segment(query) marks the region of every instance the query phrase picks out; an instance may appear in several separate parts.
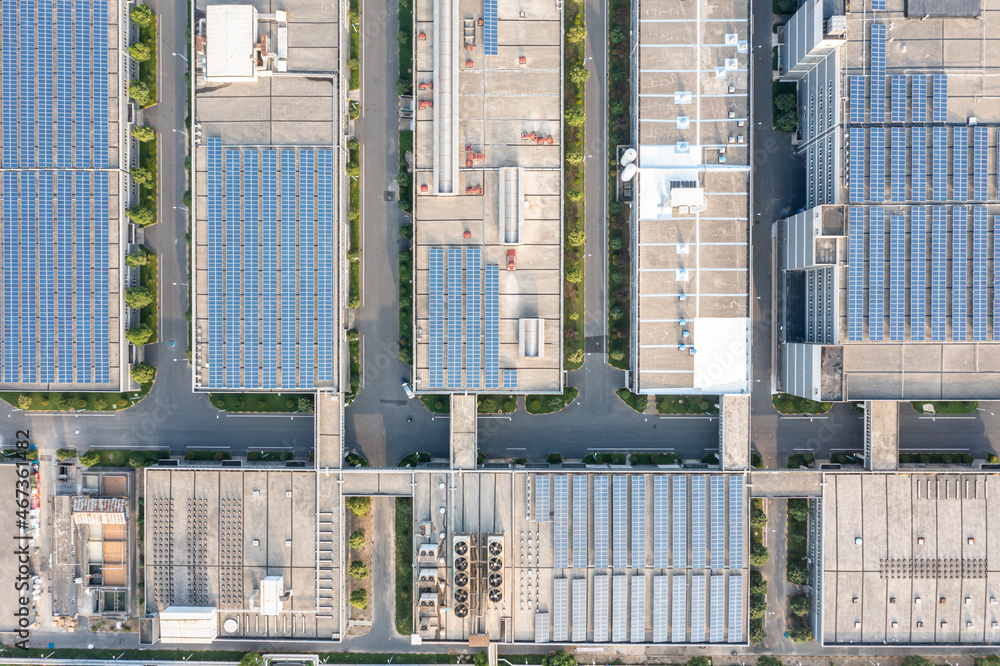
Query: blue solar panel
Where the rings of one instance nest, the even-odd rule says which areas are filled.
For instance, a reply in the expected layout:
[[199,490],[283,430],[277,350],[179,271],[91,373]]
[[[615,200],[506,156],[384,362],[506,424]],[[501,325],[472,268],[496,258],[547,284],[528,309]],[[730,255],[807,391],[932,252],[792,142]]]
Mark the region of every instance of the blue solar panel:
[[871,6],[872,10],[882,10],[882,11],[886,10],[886,4],[885,0],[871,0]]
[[952,177],[953,181],[952,194],[952,200],[960,202],[968,201],[968,128],[964,126],[953,127],[953,141],[952,152],[953,160]]
[[318,339],[317,362],[317,381],[330,383],[333,379],[333,322],[334,304],[333,275],[334,268],[333,251],[333,236],[334,232],[332,187],[333,183],[333,152],[329,150],[319,150],[318,154],[317,249],[317,293],[318,297],[317,314],[317,333]]
[[884,291],[885,247],[884,209],[880,207],[872,207],[869,212],[869,340],[876,341],[882,341],[884,334]]
[[72,13],[70,0],[57,0],[56,9],[57,13],[56,30],[57,47],[56,52],[56,84],[57,124],[56,128],[57,158],[57,166],[70,168],[72,156],[72,133],[73,123],[72,96],[73,92],[72,49]]
[[[35,207],[37,197],[35,172],[22,172],[20,176],[20,205],[21,209],[20,230],[20,247],[21,251],[20,266],[20,284],[21,382],[32,383],[37,380],[36,285],[36,243],[35,232],[36,228]],[[89,297],[89,293],[84,292],[84,298]],[[93,344],[88,339],[87,344]]]
[[947,299],[946,288],[947,274],[946,270],[947,258],[947,220],[945,207],[938,206],[932,208],[932,238],[931,255],[932,259],[931,276],[931,340],[936,341],[945,341],[946,327],[946,303]]
[[941,202],[948,200],[947,189],[947,177],[948,173],[947,154],[947,128],[942,126],[936,126],[931,129],[933,133],[932,154],[933,158],[932,181],[932,200]]
[[907,170],[906,155],[906,130],[902,127],[892,127],[890,131],[891,137],[891,170],[890,201],[899,202],[906,201],[906,174]]
[[90,383],[92,379],[92,346],[93,342],[90,291],[92,287],[90,271],[91,265],[91,226],[90,195],[91,173],[75,172],[75,261],[74,266],[75,284],[74,288],[75,302],[75,321],[76,381],[82,383]]
[[911,117],[913,122],[918,123],[926,122],[927,112],[927,75],[917,75],[911,77]]
[[429,388],[442,388],[444,384],[444,283],[444,252],[443,248],[434,247],[429,249],[429,290],[430,294],[429,315]]
[[466,384],[467,388],[479,388],[481,375],[480,367],[481,363],[480,353],[481,343],[481,248],[467,248],[465,252],[466,270],[465,274],[466,306]]
[[911,132],[911,200],[915,202],[926,202],[927,145],[927,134],[930,130],[926,128],[914,127]]
[[94,12],[94,44],[92,48],[94,56],[94,166],[100,168],[108,168],[108,148],[109,142],[108,127],[108,71],[107,0],[93,0]]
[[447,336],[448,348],[448,363],[447,382],[448,388],[460,388],[462,384],[462,343],[463,301],[462,284],[463,280],[462,269],[462,248],[449,248],[448,253],[447,279],[448,289],[448,332]]
[[108,251],[109,246],[108,231],[109,218],[108,203],[109,173],[105,172],[96,172],[94,176],[94,316],[94,382],[104,384],[110,382],[109,353],[109,333],[108,298],[109,294]]
[[504,388],[513,389],[517,388],[517,369],[503,369],[504,384]]
[[934,122],[947,122],[948,85],[947,75],[941,74],[935,74],[933,77],[933,111],[932,118]]
[[241,212],[242,198],[241,187],[240,150],[228,149],[225,153],[225,195],[226,199],[225,246],[226,261],[225,276],[225,384],[226,388],[238,388],[242,385],[241,370],[241,255],[242,245]]
[[725,476],[712,476],[710,481],[711,495],[711,542],[711,557],[710,566],[714,569],[724,568],[725,557]]
[[[56,175],[58,189],[56,214],[57,226],[57,279],[58,383],[73,383],[74,376],[72,335],[73,331],[72,308],[73,281],[72,232],[72,173],[59,171]],[[5,190],[9,193],[9,189],[5,184]]]
[[861,75],[851,75],[849,78],[850,100],[850,123],[863,123],[865,119],[864,117],[865,103],[865,77]]
[[296,157],[295,150],[280,150],[281,170],[281,350],[281,387],[292,387],[296,385],[297,350],[296,345],[296,318],[297,312],[295,296],[296,288]]
[[744,496],[744,480],[742,476],[729,476],[729,569],[743,569],[744,529],[744,515],[745,511]]
[[871,122],[885,122],[885,102],[886,26],[879,23],[871,26],[871,85],[870,118]]
[[691,541],[692,567],[698,569],[705,567],[707,550],[706,545],[706,514],[707,510],[706,499],[706,485],[704,476],[693,476],[691,486],[692,490],[691,497]]
[[213,388],[224,387],[223,376],[224,365],[223,360],[223,241],[223,155],[221,139],[209,137],[207,148],[207,204],[209,308],[209,376],[208,387]]
[[849,199],[851,203],[864,202],[865,144],[865,132],[863,127],[851,127],[849,133],[850,144],[849,149],[850,166],[849,173],[850,178],[849,193]]
[[906,97],[906,75],[891,75],[891,99],[892,103],[891,114],[891,122],[905,122],[907,98]]
[[485,386],[486,390],[499,388],[499,267],[495,265],[487,265],[485,271]]
[[687,567],[687,496],[686,479],[683,475],[673,476],[672,483],[671,521],[672,529],[672,569],[683,569]]
[[966,330],[967,322],[967,299],[968,243],[967,236],[968,232],[967,209],[963,206],[957,206],[952,209],[952,275],[951,296],[952,318],[952,339],[958,341],[965,341],[967,336]]
[[926,269],[926,212],[924,207],[915,207],[911,210],[910,251],[910,339],[914,341],[923,341],[925,337]]
[[485,55],[497,55],[498,51],[497,0],[484,0],[484,51]]
[[264,388],[269,389],[278,388],[277,332],[278,308],[278,261],[277,252],[278,244],[277,181],[277,150],[263,150],[262,155],[262,280],[261,290],[262,298],[261,326],[262,348],[262,383]]
[[[56,313],[54,276],[55,272],[53,226],[54,228],[54,181],[52,172],[43,172],[39,174],[38,224],[39,332],[39,381],[43,383],[52,383],[56,381],[55,332]],[[104,298],[105,314],[104,319],[104,330],[107,331],[107,294],[105,289]],[[104,278],[107,281],[106,263],[108,257],[104,254],[105,265]],[[107,174],[98,174],[104,176],[105,190],[106,192]],[[107,358],[103,364],[107,373]],[[95,295],[99,298],[102,294],[98,291]],[[100,319],[95,322],[100,326]],[[101,365],[97,365],[100,372]]]
[[314,221],[314,199],[315,154],[313,150],[300,150],[299,155],[299,213],[298,240],[299,260],[297,265],[299,282],[299,302],[298,325],[299,347],[298,388],[313,389],[315,370],[314,350],[315,338],[314,333],[315,319],[313,306],[316,295],[313,284],[315,244]]
[[904,340],[905,318],[905,263],[906,255],[905,240],[906,232],[904,215],[890,215],[890,315],[889,340],[894,341],[900,341]]
[[988,219],[986,207],[974,207],[973,212],[973,230],[972,293],[973,341],[987,341],[987,309],[986,305],[987,291],[987,267]]
[[976,126],[973,130],[974,153],[973,164],[973,201],[984,202],[988,199],[988,129],[983,126]]
[[260,242],[259,237],[259,153],[255,150],[244,150],[242,154],[243,166],[243,266],[243,329],[242,336],[244,360],[244,387],[251,388],[259,388],[259,267]]
[[[19,80],[20,102],[19,106],[20,120],[19,124],[20,136],[20,166],[26,168],[35,167],[35,141],[37,130],[35,108],[35,18],[34,0],[20,0],[20,20],[21,26],[19,44],[20,65]],[[26,378],[21,381],[34,381]],[[26,364],[23,370],[29,369]]]
[[[2,84],[3,94],[3,167],[8,168],[17,167],[18,131],[18,25],[17,3],[7,0],[2,5],[3,37],[3,80]],[[17,357],[13,356],[9,359],[5,359],[5,377],[17,375]],[[16,345],[16,336],[13,342],[5,341],[5,350],[11,349],[11,344]],[[5,187],[5,192],[12,191]],[[11,247],[16,248],[16,241]],[[16,329],[16,323],[11,325]]]
[[[18,185],[17,174],[13,172],[4,172],[3,177],[4,198],[3,203],[4,233],[3,239],[4,269],[4,296],[3,301],[4,317],[3,321],[4,335],[4,360],[3,369],[5,382],[19,382],[18,342],[19,338],[19,278],[18,269],[19,257],[18,250],[19,242],[18,233],[19,219],[17,206],[18,198]],[[6,14],[8,3],[4,3],[4,29],[8,26]],[[4,80],[6,86],[6,76]]]
[[[38,0],[37,6],[38,16],[38,25],[46,27],[38,31],[37,73],[38,79],[38,166],[43,167],[53,167],[53,89],[52,0]],[[104,76],[103,80],[104,90],[103,108],[105,112],[104,121],[106,125],[107,85],[106,50],[103,55],[104,61]],[[107,28],[104,21],[95,21],[95,32],[99,28],[106,32]],[[104,134],[104,145],[97,147],[107,150],[106,128]],[[95,80],[95,97],[98,93],[99,83]],[[96,99],[95,108],[100,108],[101,100]],[[95,55],[95,68],[100,67]],[[42,361],[43,375],[46,367]],[[52,362],[54,368],[54,358]]]
[[882,202],[885,198],[885,159],[886,155],[885,142],[885,129],[881,127],[872,127],[871,131],[871,149],[869,153],[869,187],[870,191],[869,199],[874,202]]
[[864,322],[863,302],[864,286],[864,249],[865,241],[864,218],[864,208],[852,207],[849,211],[849,245],[848,318],[848,340],[853,341],[862,341]]
[[74,163],[76,167],[85,168],[91,166],[92,146],[93,107],[91,94],[91,35],[89,29],[91,22],[91,8],[88,0],[76,0],[74,12],[74,56],[74,79],[75,85],[74,104],[75,126],[75,158]]

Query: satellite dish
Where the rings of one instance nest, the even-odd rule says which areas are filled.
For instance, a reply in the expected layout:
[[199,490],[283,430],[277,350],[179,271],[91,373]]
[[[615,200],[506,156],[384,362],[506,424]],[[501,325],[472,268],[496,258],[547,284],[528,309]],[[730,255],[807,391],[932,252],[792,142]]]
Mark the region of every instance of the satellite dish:
[[620,163],[623,167],[634,162],[637,156],[637,151],[633,148],[629,148],[623,152]]
[[634,163],[630,163],[625,166],[622,172],[621,176],[622,182],[627,182],[633,179],[638,171],[637,167]]

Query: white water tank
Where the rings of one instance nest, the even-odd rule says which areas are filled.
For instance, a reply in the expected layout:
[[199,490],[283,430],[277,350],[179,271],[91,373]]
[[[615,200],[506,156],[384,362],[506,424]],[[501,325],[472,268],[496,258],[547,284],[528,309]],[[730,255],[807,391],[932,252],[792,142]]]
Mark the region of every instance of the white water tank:
[[637,151],[633,148],[628,148],[623,152],[620,163],[623,166],[633,163],[637,157]]
[[637,172],[637,166],[633,163],[631,163],[626,165],[622,171],[621,177],[623,182],[627,182],[633,179]]

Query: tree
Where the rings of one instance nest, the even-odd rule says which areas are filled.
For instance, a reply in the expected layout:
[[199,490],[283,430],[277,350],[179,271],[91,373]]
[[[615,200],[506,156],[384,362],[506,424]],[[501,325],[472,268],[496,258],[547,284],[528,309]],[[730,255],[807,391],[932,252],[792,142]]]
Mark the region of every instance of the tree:
[[569,74],[569,79],[578,85],[582,85],[588,80],[590,73],[582,62],[578,62],[570,67]]
[[130,14],[131,18],[138,26],[143,27],[149,26],[153,20],[153,13],[150,7],[146,5],[136,5],[131,10]]
[[148,106],[152,100],[152,93],[147,85],[141,81],[132,79],[127,87],[127,93],[136,103],[143,107]]
[[369,573],[365,564],[362,561],[356,560],[351,563],[348,573],[351,577],[358,580],[362,580],[368,577]]
[[711,666],[712,662],[710,658],[698,656],[699,657],[693,657],[687,661],[687,666]]
[[753,504],[750,523],[752,528],[756,530],[762,529],[766,526],[767,520],[767,516],[757,503],[755,501]]
[[61,462],[78,457],[75,449],[65,448],[61,448],[56,451],[56,455],[57,459]]
[[408,80],[401,79],[396,81],[396,85],[397,93],[401,96],[405,96],[411,94],[412,90],[412,83]]
[[583,279],[583,275],[580,269],[573,268],[566,272],[566,280],[572,283],[580,283]]
[[616,25],[610,29],[609,34],[609,39],[612,44],[618,44],[624,41],[627,37],[626,33],[621,27]]
[[137,250],[127,255],[125,259],[126,263],[129,267],[136,268],[147,264],[151,254],[141,247]]
[[543,657],[543,666],[578,666],[578,662],[574,658],[563,650],[559,650],[554,654]]
[[583,109],[579,107],[573,107],[565,111],[564,116],[566,124],[573,127],[579,127],[585,125],[586,115]]
[[786,92],[778,95],[774,100],[774,107],[779,111],[785,111],[796,108],[797,103],[796,94],[792,92]]
[[133,224],[144,227],[156,222],[156,211],[149,207],[140,205],[127,209],[126,215]]
[[774,124],[774,129],[779,132],[790,133],[795,131],[798,125],[798,112],[794,109],[781,112],[776,118]]
[[133,59],[139,62],[144,62],[150,59],[152,52],[148,44],[140,41],[129,46],[129,53]]
[[96,451],[89,451],[80,456],[79,461],[82,466],[88,468],[97,464],[100,462],[101,458],[100,454]]
[[577,166],[584,162],[583,161],[584,157],[581,151],[574,150],[566,151],[565,157],[566,163],[572,166]]
[[578,43],[583,42],[587,34],[585,27],[579,25],[575,25],[569,29],[566,34],[567,40],[571,43]]
[[567,192],[567,198],[574,202],[578,202],[582,200],[584,196],[584,192],[578,189],[572,189]]
[[805,616],[809,614],[810,610],[810,596],[804,593],[795,595],[789,598],[789,608],[796,616]]
[[358,609],[363,609],[367,607],[368,597],[367,591],[364,589],[359,589],[352,592],[350,596],[350,602],[352,606]]
[[125,296],[125,301],[128,306],[134,308],[143,308],[150,304],[154,301],[154,297],[146,287],[140,286],[135,286],[127,288]]
[[582,349],[577,349],[570,352],[567,356],[567,362],[575,364],[582,363],[584,359],[584,353]]
[[571,246],[582,246],[585,244],[586,236],[584,229],[578,225],[570,231],[568,235],[568,240]]
[[625,110],[625,103],[621,98],[617,98],[612,100],[609,104],[609,110],[612,115],[616,116],[622,114]]
[[297,407],[297,411],[302,412],[313,412],[313,402],[311,398],[303,396],[298,399]]
[[[932,661],[922,657],[914,655],[908,655],[903,660],[902,666],[934,666]],[[980,659],[975,659],[976,666],[979,666]]]
[[347,162],[345,169],[346,173],[351,177],[356,178],[360,175],[360,165],[357,159],[352,159]]
[[150,184],[153,182],[153,176],[150,170],[142,167],[133,167],[130,171],[133,180],[137,185],[142,186]]
[[485,651],[481,651],[473,656],[473,662],[474,666],[488,666],[488,656]]
[[152,330],[144,324],[140,324],[129,328],[126,332],[126,337],[133,345],[140,346],[144,345],[152,336]]
[[974,659],[974,666],[1000,666],[1000,656],[996,655],[990,655]]
[[806,563],[802,561],[790,561],[787,565],[787,580],[795,584],[803,585],[808,583],[808,567]]
[[796,643],[807,642],[813,640],[811,629],[807,626],[801,626],[790,629],[788,633],[790,638]]
[[749,604],[749,615],[750,619],[760,619],[764,617],[767,608],[765,595],[751,594]]
[[790,499],[787,503],[787,513],[789,521],[807,521],[809,513],[808,501],[803,499]]
[[764,566],[768,560],[769,554],[767,548],[755,540],[752,540],[750,550],[750,565],[759,568]]
[[371,497],[349,497],[346,501],[347,508],[356,516],[361,517],[365,516],[369,512],[371,503]]
[[132,136],[140,142],[148,142],[155,139],[155,132],[151,126],[147,125],[133,127]]
[[137,469],[146,467],[152,464],[152,460],[147,460],[139,454],[135,454],[130,457],[128,461],[128,466]]
[[17,401],[19,409],[23,410],[27,410],[31,407],[32,401],[31,395],[24,394],[20,394]]
[[131,376],[134,381],[141,385],[146,385],[153,381],[156,371],[155,367],[148,363],[144,362],[140,362],[132,367],[131,372]]
[[751,571],[750,578],[750,589],[751,593],[766,594],[767,588],[767,582],[760,571]]
[[261,654],[257,652],[248,652],[243,655],[239,663],[239,666],[262,666],[263,662],[263,658]]
[[[766,640],[767,635],[763,628],[762,621],[750,621],[750,630],[749,635],[751,643],[755,645],[762,643]],[[762,664],[761,660],[764,657],[758,658],[758,664]]]
[[350,548],[354,549],[358,549],[364,546],[365,542],[365,532],[362,530],[356,530],[350,535],[349,542]]

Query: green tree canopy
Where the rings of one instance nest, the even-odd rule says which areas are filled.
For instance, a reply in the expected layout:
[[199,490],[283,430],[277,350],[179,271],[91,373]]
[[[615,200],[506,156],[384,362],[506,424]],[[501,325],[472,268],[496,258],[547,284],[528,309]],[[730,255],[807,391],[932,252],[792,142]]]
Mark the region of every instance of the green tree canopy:
[[151,126],[147,125],[133,127],[132,134],[139,142],[148,142],[155,139],[155,132]]
[[155,210],[149,207],[140,205],[129,208],[126,212],[126,216],[136,225],[144,227],[156,222],[156,214]]
[[371,503],[371,497],[349,497],[346,501],[347,508],[355,515],[359,517],[363,517],[369,512]]
[[144,362],[140,362],[131,368],[131,376],[134,381],[142,386],[153,381],[156,372],[155,367],[148,363]]
[[150,25],[153,19],[153,13],[150,7],[146,5],[136,5],[131,9],[130,16],[135,23],[141,27],[146,27]]
[[128,329],[126,333],[126,337],[133,345],[140,346],[146,344],[152,336],[152,330],[147,326],[143,324],[139,324]]
[[96,451],[89,451],[80,456],[79,461],[81,465],[88,468],[97,464],[100,462],[100,454]]
[[134,308],[140,308],[145,307],[153,302],[154,297],[146,287],[140,286],[129,287],[126,291],[125,301],[128,306]]
[[146,43],[142,42],[138,42],[129,46],[129,52],[132,58],[139,62],[146,62],[152,55],[152,51]]

